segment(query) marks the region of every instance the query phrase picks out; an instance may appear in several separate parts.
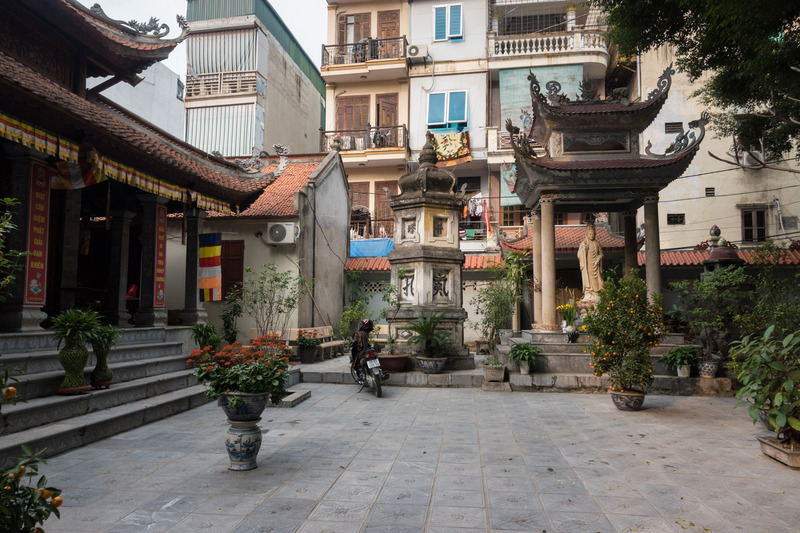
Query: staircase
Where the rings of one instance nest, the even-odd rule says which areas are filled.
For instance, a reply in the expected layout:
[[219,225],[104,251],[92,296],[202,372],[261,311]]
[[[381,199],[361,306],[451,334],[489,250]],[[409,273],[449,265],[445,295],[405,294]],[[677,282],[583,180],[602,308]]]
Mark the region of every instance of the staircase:
[[[581,335],[577,343],[567,343],[565,333],[526,331],[522,331],[520,337],[511,338],[509,344],[496,347],[498,359],[505,362],[509,372],[509,379],[512,390],[532,391],[587,392],[607,392],[609,385],[607,376],[595,376],[591,368],[591,355],[583,352],[587,336]],[[683,344],[683,336],[679,334],[669,334],[651,353],[651,360],[653,364],[654,383],[648,388],[648,394],[726,396],[733,396],[731,379],[725,377],[709,378],[697,377],[695,368],[692,378],[678,378],[674,373],[667,370],[659,361],[660,357],[672,348]],[[529,375],[520,375],[518,366],[507,357],[512,345],[523,342],[529,342],[539,346],[543,353],[537,357]]]
[[[109,352],[108,363],[114,374],[112,387],[72,396],[60,396],[54,393],[65,373],[57,359],[58,348],[50,332],[0,334],[0,361],[17,368],[10,373],[18,378],[19,383],[10,383],[27,402],[14,405],[3,403],[0,413],[0,465],[8,465],[24,443],[35,451],[45,448],[44,456],[49,457],[203,404],[204,389],[185,365],[192,344],[188,327],[152,327],[124,329],[117,346]],[[87,376],[94,367],[94,358],[90,349],[90,357],[85,371]]]

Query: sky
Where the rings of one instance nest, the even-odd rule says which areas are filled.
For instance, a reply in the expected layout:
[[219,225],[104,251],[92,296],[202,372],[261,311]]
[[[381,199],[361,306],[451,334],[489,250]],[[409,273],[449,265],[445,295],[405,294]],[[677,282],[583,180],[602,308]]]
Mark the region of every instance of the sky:
[[[327,0],[268,0],[314,63],[319,68],[321,59],[321,46],[327,37]],[[170,32],[166,38],[174,38],[181,34],[174,17],[178,14],[186,16],[187,0],[77,0],[89,8],[97,2],[111,19],[128,21],[132,19],[145,23],[152,17],[158,18],[160,23],[168,24]],[[186,46],[184,40],[163,63],[184,78],[186,70]]]

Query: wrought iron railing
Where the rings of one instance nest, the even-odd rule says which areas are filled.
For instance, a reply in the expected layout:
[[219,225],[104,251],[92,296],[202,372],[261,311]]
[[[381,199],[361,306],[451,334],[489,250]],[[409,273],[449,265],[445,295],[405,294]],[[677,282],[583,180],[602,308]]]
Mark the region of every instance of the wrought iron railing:
[[406,54],[407,43],[406,36],[399,37],[378,39],[366,39],[360,42],[334,45],[322,45],[322,66],[356,64],[372,60],[405,58]]
[[360,151],[372,149],[391,148],[407,148],[408,144],[407,129],[405,125],[372,127],[368,125],[366,129],[321,131],[321,152],[327,152],[334,149],[342,151]]
[[212,96],[236,94],[256,93],[258,89],[258,75],[257,71],[240,71],[238,72],[221,72],[204,74],[200,74],[193,77],[187,77],[185,92],[186,98],[205,96]]
[[541,34],[501,36],[489,36],[489,55],[493,57],[509,57],[539,54],[592,51],[597,52],[608,53],[608,43],[602,32],[581,30],[577,31]]
[[487,236],[486,225],[485,221],[482,220],[478,221],[471,221],[463,220],[459,222],[459,236],[461,240],[485,240]]
[[364,239],[385,238],[393,237],[393,229],[394,219],[371,219],[362,221],[351,220],[351,239],[354,240]]

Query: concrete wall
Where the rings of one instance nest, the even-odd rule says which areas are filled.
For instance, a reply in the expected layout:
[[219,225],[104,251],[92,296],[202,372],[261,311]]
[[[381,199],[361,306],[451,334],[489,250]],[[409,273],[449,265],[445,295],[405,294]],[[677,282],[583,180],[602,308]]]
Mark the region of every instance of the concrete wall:
[[[184,139],[183,119],[184,121],[183,100],[178,98],[178,84],[181,83],[179,75],[160,63],[156,63],[141,74],[144,79],[134,87],[122,81],[100,93],[101,95],[179,139]],[[89,88],[102,83],[104,79],[95,78],[86,81]]]
[[[722,230],[722,237],[741,245],[742,234],[741,205],[762,205],[767,211],[768,237],[785,243],[798,237],[798,228],[781,230],[778,212],[778,202],[783,217],[800,217],[800,190],[797,186],[797,174],[769,169],[744,169],[715,160],[709,153],[728,159],[727,152],[732,152],[733,140],[729,138],[720,138],[712,131],[707,131],[701,147],[684,175],[661,192],[659,206],[660,237],[662,250],[674,248],[689,248],[708,239],[711,226],[715,224]],[[686,131],[689,121],[699,119],[706,107],[692,94],[702,86],[703,79],[691,84],[685,75],[679,72],[673,78],[668,99],[656,119],[643,133],[640,146],[644,146],[652,140],[654,153],[664,153],[665,148],[674,141],[676,134],[664,134],[665,122],[681,122]],[[643,55],[641,63],[642,94],[646,95],[655,88],[659,76],[674,58],[668,49],[663,49]],[[685,214],[685,225],[667,225],[667,214]],[[775,165],[784,168],[798,168],[795,160]],[[714,187],[715,197],[706,197],[706,188]],[[639,210],[638,223],[643,224],[643,210]]]
[[486,57],[488,17],[488,11],[485,0],[464,0],[450,4],[460,3],[462,7],[463,39],[459,40],[440,41],[434,42],[434,11],[432,7],[449,4],[438,0],[419,0],[411,3],[410,16],[409,44],[427,45],[429,54],[435,62],[465,60]]

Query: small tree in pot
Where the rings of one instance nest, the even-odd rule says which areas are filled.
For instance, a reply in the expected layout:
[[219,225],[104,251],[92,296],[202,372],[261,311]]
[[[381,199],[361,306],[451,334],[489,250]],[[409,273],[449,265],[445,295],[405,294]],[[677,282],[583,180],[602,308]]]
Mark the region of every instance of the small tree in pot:
[[84,371],[89,355],[86,344],[100,325],[100,316],[97,312],[87,309],[78,309],[74,308],[63,311],[52,320],[53,336],[60,346],[62,339],[66,345],[59,351],[58,358],[65,370],[66,375],[57,390],[61,394],[75,394],[91,389],[91,385],[87,382]]

